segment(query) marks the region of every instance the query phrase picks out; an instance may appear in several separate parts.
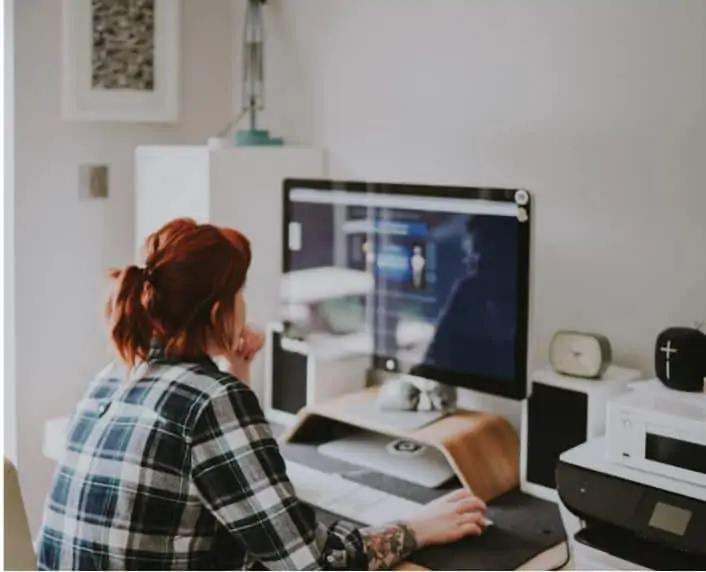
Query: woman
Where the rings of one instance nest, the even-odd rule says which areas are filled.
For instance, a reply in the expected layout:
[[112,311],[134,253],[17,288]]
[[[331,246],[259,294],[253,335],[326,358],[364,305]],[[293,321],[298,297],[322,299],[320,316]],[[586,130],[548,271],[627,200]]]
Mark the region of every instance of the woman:
[[[90,385],[73,418],[64,455],[55,475],[37,544],[39,566],[43,569],[107,570],[112,569],[238,569],[258,567],[272,569],[389,569],[419,547],[457,540],[466,535],[480,534],[485,523],[483,502],[464,492],[430,507],[416,520],[357,530],[341,523],[328,528],[317,522],[314,511],[297,499],[279,450],[248,381],[249,364],[263,345],[263,336],[245,325],[244,285],[251,256],[248,240],[236,231],[179,218],[147,239],[145,268],[131,266],[113,274],[117,288],[106,304],[111,340],[120,359],[103,370]],[[228,371],[219,370],[212,358],[223,358]]]

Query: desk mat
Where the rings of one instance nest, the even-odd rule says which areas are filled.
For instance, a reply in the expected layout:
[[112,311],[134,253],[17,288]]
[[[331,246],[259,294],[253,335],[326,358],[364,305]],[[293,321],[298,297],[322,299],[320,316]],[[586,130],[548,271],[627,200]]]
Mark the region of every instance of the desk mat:
[[[539,554],[566,540],[558,508],[555,504],[525,494],[514,489],[489,503],[488,516],[496,523],[480,537],[471,537],[452,544],[429,548],[416,552],[410,560],[416,564],[430,569],[447,570],[515,570]],[[354,465],[320,455],[313,444],[280,443],[280,449],[285,458],[321,471],[335,473],[364,485],[421,503],[427,503],[460,486],[458,482],[451,481],[440,489],[429,489],[361,468]],[[316,507],[322,522],[330,524],[342,518]]]

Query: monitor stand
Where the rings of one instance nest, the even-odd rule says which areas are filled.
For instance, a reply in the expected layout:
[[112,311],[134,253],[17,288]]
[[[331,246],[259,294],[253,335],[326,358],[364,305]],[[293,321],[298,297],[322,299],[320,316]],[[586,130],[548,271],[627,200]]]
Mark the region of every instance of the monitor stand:
[[437,421],[446,416],[448,412],[436,410],[428,411],[413,411],[381,409],[377,406],[377,400],[371,398],[370,400],[352,404],[347,408],[346,413],[351,416],[363,418],[367,423],[382,427],[386,427],[394,432],[405,431],[411,431],[421,428]]
[[353,435],[328,442],[317,447],[318,453],[336,459],[427,488],[438,488],[455,476],[455,472],[444,456],[438,449],[410,440],[392,437],[383,434],[366,431],[362,431]]
[[[385,474],[399,474],[394,465],[405,467],[402,479],[437,485],[445,479],[436,465],[438,457],[428,456],[427,449],[439,452],[462,485],[486,502],[517,487],[519,483],[519,438],[507,419],[484,412],[457,410],[434,422],[412,430],[394,429],[384,422],[372,422],[370,413],[374,406],[370,403],[377,398],[379,388],[371,387],[359,392],[344,395],[304,407],[297,416],[295,423],[280,438],[285,442],[322,447],[322,452],[357,464]],[[408,441],[426,446],[417,457],[409,455],[403,460],[389,453],[387,446],[394,440]],[[360,435],[362,431],[382,435],[375,442],[366,437],[358,437],[355,441],[338,439]],[[366,460],[361,450],[371,453],[375,461]],[[357,405],[369,415],[351,414],[352,410],[360,411]],[[327,449],[323,447],[327,439],[335,439]]]

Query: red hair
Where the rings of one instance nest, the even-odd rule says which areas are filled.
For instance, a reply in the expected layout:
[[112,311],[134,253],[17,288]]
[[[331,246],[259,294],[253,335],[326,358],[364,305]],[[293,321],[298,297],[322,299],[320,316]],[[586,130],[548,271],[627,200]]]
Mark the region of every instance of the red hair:
[[171,221],[149,237],[145,244],[145,268],[132,265],[120,270],[112,270],[110,274],[116,283],[115,291],[107,301],[107,314],[111,340],[121,358],[130,365],[146,359],[153,341],[158,342],[166,355],[189,359],[204,354],[211,340],[225,348],[232,344],[236,293],[244,286],[251,259],[250,242],[237,230],[198,223],[190,219],[182,218]]

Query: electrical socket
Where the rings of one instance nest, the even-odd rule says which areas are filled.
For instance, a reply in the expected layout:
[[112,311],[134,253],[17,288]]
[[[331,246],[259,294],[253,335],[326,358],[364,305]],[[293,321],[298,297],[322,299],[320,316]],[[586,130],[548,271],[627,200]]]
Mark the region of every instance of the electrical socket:
[[79,199],[108,198],[109,192],[109,165],[81,165],[79,168]]

